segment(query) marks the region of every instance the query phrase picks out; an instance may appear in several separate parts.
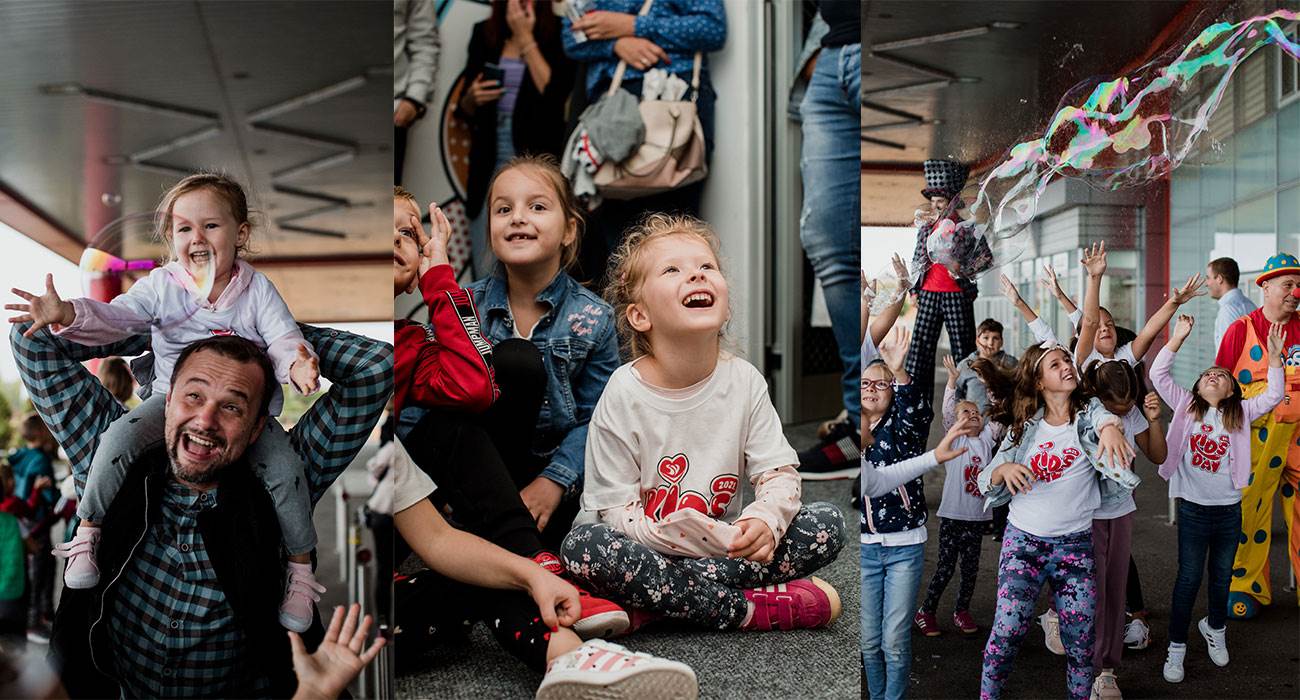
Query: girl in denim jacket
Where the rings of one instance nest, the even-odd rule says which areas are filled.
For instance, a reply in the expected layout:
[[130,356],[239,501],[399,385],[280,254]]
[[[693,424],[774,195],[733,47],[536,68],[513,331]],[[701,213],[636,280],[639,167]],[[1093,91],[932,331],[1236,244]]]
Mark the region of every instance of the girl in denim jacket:
[[1101,503],[1121,498],[1137,484],[1139,478],[1127,469],[1135,453],[1123,436],[1120,420],[1082,390],[1070,353],[1051,341],[1027,350],[1012,377],[1000,371],[992,372],[990,420],[1009,426],[1007,442],[978,479],[988,507],[1011,503],[999,564],[998,603],[984,655],[980,697],[999,698],[1044,583],[1051,582],[1067,657],[1067,678],[1069,698],[1088,698],[1092,683],[1093,618],[1096,594],[1092,542],[1092,515]]
[[519,494],[543,533],[543,543],[558,545],[577,512],[577,496],[583,481],[587,426],[597,401],[619,360],[612,308],[565,272],[576,259],[581,229],[580,215],[567,181],[551,156],[525,156],[513,159],[497,172],[489,186],[486,200],[491,246],[500,264],[496,274],[468,286],[483,323],[483,334],[494,346],[513,337],[531,341],[540,351],[546,384],[533,426],[519,425],[522,464],[510,464],[518,483],[525,483]]

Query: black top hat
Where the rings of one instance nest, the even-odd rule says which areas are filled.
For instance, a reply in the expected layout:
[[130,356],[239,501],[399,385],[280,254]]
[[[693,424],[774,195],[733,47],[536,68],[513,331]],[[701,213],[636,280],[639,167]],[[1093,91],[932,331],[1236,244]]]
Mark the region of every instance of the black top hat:
[[935,159],[925,160],[923,166],[926,185],[921,194],[926,197],[940,196],[952,199],[956,197],[965,186],[969,173],[969,168],[962,164],[949,160]]

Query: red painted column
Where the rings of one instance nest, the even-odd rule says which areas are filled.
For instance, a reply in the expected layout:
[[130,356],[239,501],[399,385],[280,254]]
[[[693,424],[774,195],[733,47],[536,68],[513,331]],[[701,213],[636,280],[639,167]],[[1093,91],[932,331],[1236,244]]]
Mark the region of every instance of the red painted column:
[[[1142,265],[1145,305],[1145,319],[1153,316],[1164,303],[1169,292],[1171,262],[1170,257],[1171,216],[1170,205],[1170,182],[1167,176],[1149,187],[1148,204],[1143,208],[1145,235],[1144,245],[1145,257]],[[1164,329],[1153,347],[1162,347],[1167,340],[1167,329]]]
[[[115,138],[115,109],[86,99],[83,103],[83,154],[81,190],[82,236],[88,246],[93,245],[107,249],[106,252],[125,258],[124,241],[95,240],[95,235],[121,216],[120,167],[105,162],[106,157],[118,155],[119,148]],[[81,290],[87,297],[104,302],[110,301],[123,291],[121,272],[102,272],[82,279],[87,289]],[[99,360],[88,361],[87,365],[92,372],[98,371]]]

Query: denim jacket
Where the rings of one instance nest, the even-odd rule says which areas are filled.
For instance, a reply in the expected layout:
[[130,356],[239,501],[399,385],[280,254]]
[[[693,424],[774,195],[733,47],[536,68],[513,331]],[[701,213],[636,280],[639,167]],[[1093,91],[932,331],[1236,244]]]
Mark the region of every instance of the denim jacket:
[[[596,404],[610,376],[620,363],[613,309],[597,295],[583,287],[562,270],[549,285],[537,295],[537,300],[549,307],[533,330],[531,340],[540,350],[548,381],[540,411],[532,452],[550,461],[541,474],[560,485],[571,495],[581,488],[585,467],[585,448],[588,424]],[[482,320],[483,333],[494,345],[515,336],[515,327],[508,301],[507,283],[503,277],[494,275],[468,285]]]
[[[1093,398],[1075,420],[1080,445],[1096,470],[1100,487],[1101,507],[1115,504],[1133,491],[1140,482],[1140,478],[1133,470],[1106,466],[1098,459],[1099,445],[1098,431],[1108,422],[1118,423],[1120,419],[1106,410],[1099,399]],[[978,487],[985,496],[985,509],[1003,505],[1011,500],[1012,495],[1005,483],[994,486],[991,482],[991,476],[994,468],[1008,462],[1026,464],[1029,457],[1029,451],[1035,443],[1035,433],[1044,416],[1044,408],[1040,410],[1026,423],[1019,443],[1013,445],[1008,438],[998,453],[978,475]]]

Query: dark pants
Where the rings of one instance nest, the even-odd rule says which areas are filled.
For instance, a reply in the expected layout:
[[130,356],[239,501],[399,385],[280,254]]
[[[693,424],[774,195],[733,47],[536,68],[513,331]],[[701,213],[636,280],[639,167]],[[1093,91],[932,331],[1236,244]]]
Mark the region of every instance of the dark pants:
[[28,556],[28,567],[30,602],[29,623],[34,625],[40,622],[48,623],[53,620],[54,608],[53,600],[54,592],[55,560],[51,552],[52,547],[48,530],[42,534],[34,536],[38,545],[36,551]]
[[1241,526],[1241,504],[1221,506],[1204,506],[1179,498],[1177,502],[1178,543],[1179,550],[1178,568],[1173,591],[1169,627],[1169,640],[1174,643],[1186,643],[1192,610],[1199,592],[1203,575],[1208,571],[1207,589],[1209,626],[1213,629],[1223,629],[1226,624],[1228,594]]
[[437,506],[450,508],[450,519],[454,524],[518,555],[530,557],[545,547],[556,551],[578,511],[576,499],[563,500],[542,533],[521,499],[520,490],[536,479],[547,464],[531,452],[532,437],[546,384],[546,376],[539,352],[531,342],[512,338],[493,347],[493,363],[500,396],[490,410],[478,416],[452,410],[430,409],[402,440],[415,463],[427,472],[438,487],[432,498]]
[[936,349],[942,327],[947,326],[953,359],[959,361],[975,351],[975,325],[972,299],[963,292],[933,292],[922,290],[917,293],[917,318],[910,350],[906,360],[906,370],[912,381],[918,383],[928,404],[932,404],[935,369]]
[[967,611],[974,593],[981,552],[982,539],[987,527],[986,521],[969,521],[940,517],[938,557],[936,568],[929,585],[921,609],[931,614],[937,611],[939,601],[958,566],[960,560],[961,579],[954,607],[954,612]]
[[1130,554],[1128,570],[1128,578],[1126,586],[1126,608],[1128,613],[1146,612],[1146,608],[1142,592],[1139,573],[1134,560]]

